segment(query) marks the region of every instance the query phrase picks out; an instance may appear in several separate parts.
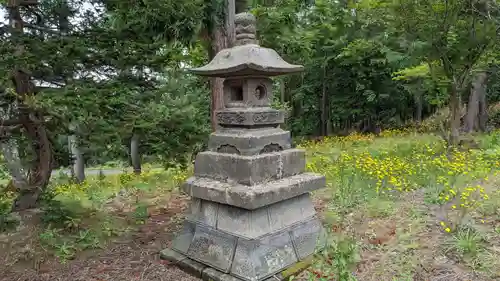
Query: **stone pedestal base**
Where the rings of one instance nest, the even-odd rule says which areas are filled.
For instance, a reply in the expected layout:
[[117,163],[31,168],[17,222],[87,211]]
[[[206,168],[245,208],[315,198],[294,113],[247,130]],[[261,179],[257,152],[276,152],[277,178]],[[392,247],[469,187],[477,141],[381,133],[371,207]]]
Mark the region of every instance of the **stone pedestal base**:
[[181,255],[165,254],[176,262],[180,262],[192,272],[202,272],[207,267],[222,273],[246,281],[261,281],[277,275],[313,255],[315,251],[324,246],[326,235],[321,223],[316,216],[310,195],[308,193],[254,210],[249,210],[205,200],[194,198],[182,231],[173,242],[172,250]]
[[[186,272],[205,281],[241,281],[245,280],[230,275],[206,266],[198,262],[188,258],[188,257],[171,249],[167,249],[160,252],[160,257],[173,263]],[[311,265],[313,259],[312,255],[302,261],[298,262],[286,269],[264,280],[267,281],[282,281],[287,280],[292,276],[296,276]]]

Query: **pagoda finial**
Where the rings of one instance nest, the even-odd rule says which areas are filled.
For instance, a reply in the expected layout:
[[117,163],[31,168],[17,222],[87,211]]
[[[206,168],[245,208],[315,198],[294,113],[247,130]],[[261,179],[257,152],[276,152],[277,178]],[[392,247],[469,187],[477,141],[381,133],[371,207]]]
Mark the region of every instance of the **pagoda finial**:
[[266,76],[268,77],[299,72],[303,70],[303,66],[290,64],[283,60],[275,50],[259,46],[256,34],[256,17],[249,12],[237,13],[234,18],[235,28],[235,39],[234,46],[220,51],[208,64],[201,67],[190,69],[190,71],[199,75],[224,78],[248,76]]
[[244,12],[235,15],[235,46],[238,46],[250,44],[254,44],[258,45],[258,41],[256,38],[256,19],[254,15],[248,12]]

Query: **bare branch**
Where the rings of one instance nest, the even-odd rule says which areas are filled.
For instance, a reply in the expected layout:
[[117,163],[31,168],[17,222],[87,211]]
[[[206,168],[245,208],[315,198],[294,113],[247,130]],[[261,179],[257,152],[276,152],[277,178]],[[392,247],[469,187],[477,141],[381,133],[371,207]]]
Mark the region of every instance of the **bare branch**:
[[58,31],[57,30],[45,27],[31,24],[25,22],[24,25],[25,28],[33,29],[36,30],[52,34],[60,35],[62,34]]
[[33,6],[39,5],[39,4],[38,0],[9,0],[7,3],[7,7],[10,8],[24,7]]
[[18,119],[9,119],[5,120],[0,120],[0,125],[1,127],[16,126],[22,124],[22,120]]
[[20,125],[17,125],[9,127],[0,127],[0,141],[7,139],[11,137],[11,133],[16,130],[20,129],[23,126],[19,124]]
[[39,4],[38,0],[18,0],[19,2],[19,6],[23,6],[25,7],[30,6],[34,6],[39,5]]

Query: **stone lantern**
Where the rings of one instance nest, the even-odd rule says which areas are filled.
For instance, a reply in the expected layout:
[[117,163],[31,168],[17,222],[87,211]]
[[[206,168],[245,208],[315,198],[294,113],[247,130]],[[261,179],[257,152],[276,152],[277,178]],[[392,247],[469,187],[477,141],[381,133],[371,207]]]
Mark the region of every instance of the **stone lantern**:
[[325,178],[320,175],[305,172],[305,151],[291,148],[290,132],[281,129],[280,124],[284,123],[284,112],[270,108],[273,81],[269,77],[303,71],[303,66],[286,63],[274,50],[260,47],[256,39],[256,19],[251,13],[242,13],[235,16],[236,43],[234,47],[220,51],[208,65],[190,71],[203,76],[224,78],[224,97],[225,109],[215,112],[220,128],[209,138],[209,150],[198,154],[195,161],[194,176],[188,179],[182,189],[193,198],[182,230],[174,240],[171,248],[161,252],[162,258],[175,262],[183,269],[205,280],[225,281],[234,280],[258,281],[265,280],[284,280],[308,266],[315,251],[324,245],[325,232],[316,214],[309,192],[325,186]]

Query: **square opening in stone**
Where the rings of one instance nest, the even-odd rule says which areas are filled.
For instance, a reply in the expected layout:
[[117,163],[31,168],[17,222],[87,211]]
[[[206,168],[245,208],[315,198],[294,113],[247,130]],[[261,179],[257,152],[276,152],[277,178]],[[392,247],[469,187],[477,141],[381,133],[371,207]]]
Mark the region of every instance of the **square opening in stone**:
[[242,102],[243,100],[243,88],[240,86],[232,86],[231,89],[231,101]]

